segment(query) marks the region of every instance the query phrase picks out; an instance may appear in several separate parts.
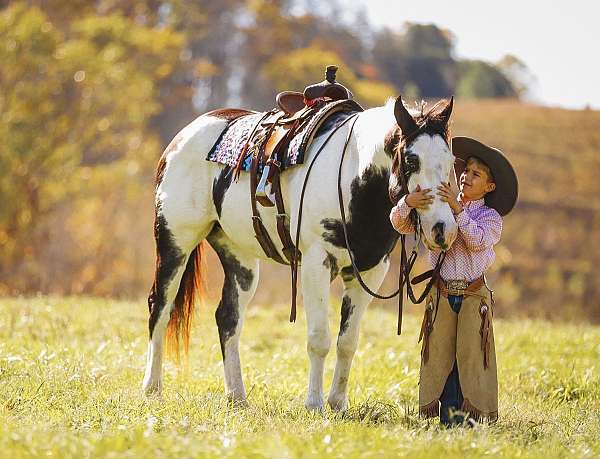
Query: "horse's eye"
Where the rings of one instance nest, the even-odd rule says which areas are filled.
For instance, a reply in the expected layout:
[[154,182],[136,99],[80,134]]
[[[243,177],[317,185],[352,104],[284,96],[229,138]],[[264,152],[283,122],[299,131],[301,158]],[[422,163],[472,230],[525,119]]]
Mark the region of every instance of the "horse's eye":
[[407,154],[405,160],[405,174],[410,174],[418,171],[420,166],[419,159],[418,155],[412,154]]

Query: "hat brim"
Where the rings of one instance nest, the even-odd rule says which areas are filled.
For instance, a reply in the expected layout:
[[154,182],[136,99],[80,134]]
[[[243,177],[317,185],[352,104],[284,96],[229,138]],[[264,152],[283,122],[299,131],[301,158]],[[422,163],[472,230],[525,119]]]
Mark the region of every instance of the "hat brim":
[[515,172],[512,166],[500,150],[486,145],[472,138],[462,136],[452,137],[451,144],[451,148],[452,152],[456,158],[454,167],[458,183],[461,175],[466,166],[466,162],[469,157],[476,157],[482,160],[491,170],[496,186],[495,190],[486,194],[484,199],[487,206],[496,209],[501,216],[507,215],[513,208],[516,203],[518,196],[518,180]]

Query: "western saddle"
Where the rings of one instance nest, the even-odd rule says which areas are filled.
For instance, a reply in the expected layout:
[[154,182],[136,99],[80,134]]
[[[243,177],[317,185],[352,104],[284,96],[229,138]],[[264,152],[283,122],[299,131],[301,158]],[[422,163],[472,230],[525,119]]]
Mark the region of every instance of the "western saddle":
[[278,108],[261,122],[262,127],[267,128],[267,139],[264,150],[264,158],[268,158],[256,191],[256,200],[265,207],[271,207],[276,204],[266,191],[267,184],[272,182],[273,175],[272,166],[280,171],[282,160],[292,138],[307,126],[310,119],[329,102],[352,99],[353,95],[351,91],[336,81],[337,66],[331,65],[326,68],[326,78],[322,82],[307,86],[302,93],[291,91],[280,92],[276,97],[276,101]]
[[[285,91],[278,94],[276,98],[277,107],[265,113],[253,129],[239,157],[234,176],[238,176],[247,159],[251,157],[250,176],[252,219],[255,236],[267,256],[280,263],[290,265],[292,284],[292,304],[290,321],[296,321],[297,271],[302,256],[290,236],[289,218],[286,212],[280,184],[280,174],[284,166],[288,166],[302,162],[304,153],[323,124],[335,114],[340,112],[353,113],[363,111],[362,107],[352,99],[353,95],[351,91],[336,81],[337,66],[330,65],[326,69],[324,81],[306,87],[303,92]],[[258,208],[258,203],[265,207],[277,206],[276,225],[285,260],[281,256],[262,221]],[[290,145],[293,141],[294,161],[290,161]],[[333,132],[342,126],[338,123]],[[262,165],[262,172],[259,180],[259,170]],[[270,191],[266,190],[270,184]]]
[[[254,128],[240,156],[235,175],[239,175],[242,165],[247,157],[252,156],[250,171],[251,201],[253,216],[253,225],[256,237],[266,255],[279,263],[297,266],[301,256],[291,238],[289,227],[289,218],[286,213],[279,180],[283,165],[289,164],[287,156],[290,143],[296,135],[302,135],[301,148],[307,148],[319,128],[332,114],[342,111],[362,111],[362,107],[352,100],[352,92],[335,81],[337,66],[327,66],[325,81],[305,87],[304,93],[290,91],[281,92],[276,96],[277,107],[266,113]],[[286,260],[281,257],[263,223],[258,208],[258,203],[265,207],[277,206],[277,231],[283,246],[282,251]],[[262,172],[259,179],[259,170],[262,165]]]

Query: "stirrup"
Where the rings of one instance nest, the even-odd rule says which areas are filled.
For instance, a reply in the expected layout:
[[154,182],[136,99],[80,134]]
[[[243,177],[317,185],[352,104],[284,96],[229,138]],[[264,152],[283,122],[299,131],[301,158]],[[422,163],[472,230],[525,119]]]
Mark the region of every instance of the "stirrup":
[[271,207],[275,206],[275,203],[266,191],[267,181],[269,174],[270,169],[270,165],[266,164],[263,170],[260,181],[258,183],[255,195],[256,197],[256,201],[264,207]]

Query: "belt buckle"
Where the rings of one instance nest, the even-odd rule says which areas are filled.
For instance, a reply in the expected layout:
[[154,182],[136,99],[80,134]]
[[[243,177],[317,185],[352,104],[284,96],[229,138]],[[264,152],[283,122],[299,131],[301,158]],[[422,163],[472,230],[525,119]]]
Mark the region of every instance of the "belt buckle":
[[452,280],[447,282],[448,295],[459,296],[463,296],[470,283],[465,280]]

